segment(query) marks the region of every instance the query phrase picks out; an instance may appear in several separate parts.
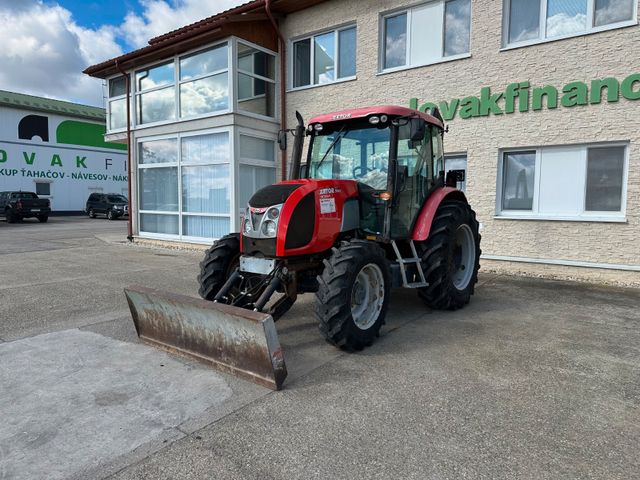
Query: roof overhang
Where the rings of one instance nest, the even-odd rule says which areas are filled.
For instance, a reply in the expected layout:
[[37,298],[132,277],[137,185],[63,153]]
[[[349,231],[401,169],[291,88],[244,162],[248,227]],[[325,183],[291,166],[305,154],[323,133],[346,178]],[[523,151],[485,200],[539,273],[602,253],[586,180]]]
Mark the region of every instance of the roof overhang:
[[[147,46],[95,65],[86,68],[83,73],[98,78],[105,78],[118,74],[121,69],[125,71],[169,57],[230,36],[238,36],[277,52],[277,36],[265,12],[266,0],[255,0],[162,35],[150,39]],[[322,3],[327,0],[271,0],[269,8],[276,19],[297,11]]]

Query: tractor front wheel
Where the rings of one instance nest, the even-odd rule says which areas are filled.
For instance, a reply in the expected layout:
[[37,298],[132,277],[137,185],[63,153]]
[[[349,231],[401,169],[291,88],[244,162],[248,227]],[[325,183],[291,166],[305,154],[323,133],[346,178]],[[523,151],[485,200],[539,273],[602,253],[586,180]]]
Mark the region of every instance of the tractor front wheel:
[[391,280],[389,266],[383,250],[376,243],[358,240],[342,242],[339,247],[333,248],[331,256],[324,261],[324,270],[318,277],[319,288],[316,295],[315,315],[319,322],[320,330],[328,342],[347,351],[359,350],[372,344],[384,322],[389,302]]
[[430,308],[442,310],[456,310],[469,303],[470,297],[474,292],[479,267],[480,243],[479,225],[474,212],[466,202],[447,200],[439,206],[433,221],[429,238],[420,245],[422,264],[428,286],[420,289],[418,294]]
[[239,266],[240,249],[239,234],[231,234],[223,237],[214,243],[212,247],[207,251],[204,258],[200,264],[200,274],[198,275],[199,291],[199,295],[206,300],[213,301],[216,295],[231,274]]

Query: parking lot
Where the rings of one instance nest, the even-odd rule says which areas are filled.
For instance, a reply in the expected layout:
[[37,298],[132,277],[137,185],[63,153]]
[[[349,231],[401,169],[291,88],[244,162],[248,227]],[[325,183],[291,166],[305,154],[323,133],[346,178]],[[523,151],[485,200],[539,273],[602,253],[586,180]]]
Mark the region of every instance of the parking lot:
[[142,345],[137,340],[122,291],[126,285],[135,284],[196,296],[199,253],[137,246],[126,242],[126,221],[53,216],[46,225],[30,220],[10,225],[0,219],[0,429],[0,479],[112,478],[117,479],[422,478],[577,478],[636,479],[640,470],[640,291],[482,273],[472,303],[459,312],[428,311],[411,291],[394,291],[387,325],[375,346],[356,354],[345,354],[322,341],[311,313],[312,297],[305,294],[277,325],[289,372],[284,391],[274,392]]

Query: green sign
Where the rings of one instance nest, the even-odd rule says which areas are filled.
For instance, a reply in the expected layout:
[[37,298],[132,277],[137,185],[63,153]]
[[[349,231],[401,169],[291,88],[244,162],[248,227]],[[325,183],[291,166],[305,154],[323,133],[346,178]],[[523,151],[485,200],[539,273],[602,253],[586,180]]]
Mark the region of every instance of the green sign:
[[424,112],[431,111],[437,107],[445,121],[451,121],[457,116],[463,119],[493,115],[513,114],[517,109],[519,112],[538,111],[544,108],[555,109],[559,106],[569,108],[581,105],[598,104],[605,100],[610,103],[618,102],[621,96],[629,100],[640,100],[640,72],[627,76],[622,82],[612,77],[602,79],[592,80],[589,85],[584,82],[570,82],[560,89],[550,85],[532,88],[529,81],[509,84],[503,92],[492,93],[490,86],[482,88],[479,96],[470,96],[460,99],[456,98],[438,103],[428,102],[419,105],[418,98],[411,98],[409,102],[410,108],[417,109]]

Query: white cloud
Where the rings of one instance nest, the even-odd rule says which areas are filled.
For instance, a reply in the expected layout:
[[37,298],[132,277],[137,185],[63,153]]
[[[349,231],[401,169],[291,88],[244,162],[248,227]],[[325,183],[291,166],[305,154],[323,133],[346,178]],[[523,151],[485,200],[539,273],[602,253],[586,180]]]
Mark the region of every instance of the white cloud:
[[100,82],[82,75],[82,70],[94,60],[108,58],[118,55],[122,52],[108,26],[97,30],[84,29],[75,24],[69,11],[57,5],[50,6],[37,2],[24,2],[17,7],[4,1],[0,5],[0,23],[4,26],[0,31],[0,42],[4,47],[0,53],[0,57],[3,67],[0,71],[0,83],[3,89],[43,96],[100,105],[102,104],[102,90]]
[[552,16],[547,19],[547,37],[553,37],[575,33],[586,31],[586,15],[581,13],[576,13],[573,17],[563,12]]
[[402,33],[395,37],[387,36],[385,48],[385,67],[387,68],[405,65],[406,61],[406,33]]
[[121,37],[133,48],[139,48],[145,46],[150,38],[161,35],[175,29],[195,22],[246,2],[242,0],[140,0],[143,10],[141,15],[129,13],[121,27],[120,32]]
[[4,67],[0,70],[0,88],[7,90],[99,106],[103,106],[103,92],[101,81],[81,74],[87,66],[105,61],[124,53],[120,44],[127,45],[127,51],[145,46],[149,39],[243,3],[244,0],[140,0],[142,11],[139,15],[130,12],[119,26],[104,25],[96,29],[86,28],[77,24],[70,11],[52,2],[45,3],[41,0],[26,0],[18,2],[10,0],[0,0],[0,23],[4,26],[0,31],[0,44],[4,45],[0,53],[0,61]]

